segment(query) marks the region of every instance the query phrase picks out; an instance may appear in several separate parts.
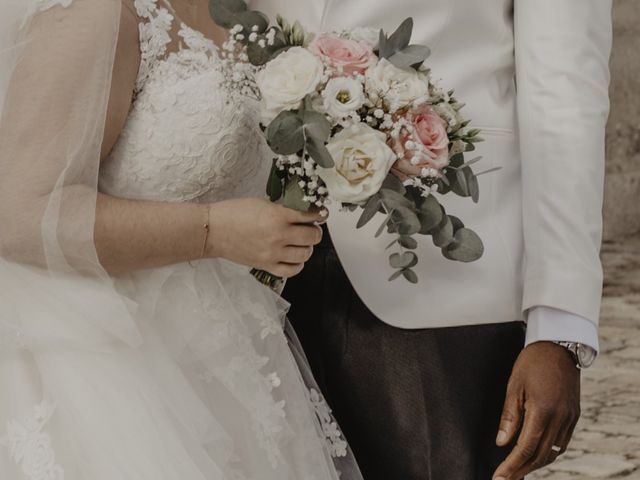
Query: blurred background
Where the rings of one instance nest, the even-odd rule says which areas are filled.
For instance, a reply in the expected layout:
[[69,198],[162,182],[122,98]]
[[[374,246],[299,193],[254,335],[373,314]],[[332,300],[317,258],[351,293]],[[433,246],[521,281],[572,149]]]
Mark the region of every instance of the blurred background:
[[607,133],[608,138],[604,213],[605,223],[605,239],[602,255],[605,272],[605,282],[601,321],[601,354],[594,366],[583,374],[583,414],[569,451],[555,464],[528,478],[553,480],[608,479],[640,480],[640,0],[614,0],[614,44],[611,62],[612,74],[611,96],[612,108]]

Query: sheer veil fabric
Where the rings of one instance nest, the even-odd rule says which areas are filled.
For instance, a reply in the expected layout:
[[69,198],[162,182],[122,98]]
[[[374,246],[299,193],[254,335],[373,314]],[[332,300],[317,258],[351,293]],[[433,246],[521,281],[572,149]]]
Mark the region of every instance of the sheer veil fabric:
[[11,480],[157,480],[161,479],[208,480],[337,480],[341,470],[343,480],[362,479],[344,441],[304,366],[304,357],[293,338],[285,337],[285,302],[253,280],[246,269],[224,261],[204,260],[193,267],[181,264],[112,278],[100,266],[93,239],[102,141],[121,12],[121,0],[0,0],[0,379],[0,478]]

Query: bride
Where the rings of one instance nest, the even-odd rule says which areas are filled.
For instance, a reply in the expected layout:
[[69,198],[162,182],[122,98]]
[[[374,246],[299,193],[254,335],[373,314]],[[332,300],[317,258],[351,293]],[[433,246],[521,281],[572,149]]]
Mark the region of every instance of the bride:
[[345,442],[307,371],[295,343],[284,334],[285,302],[251,278],[248,265],[288,277],[298,273],[321,237],[317,214],[294,212],[261,199],[270,153],[255,122],[257,103],[232,87],[213,40],[221,37],[208,20],[205,0],[107,0],[0,0],[0,417],[0,478],[10,480],[177,480],[328,480],[361,478]]

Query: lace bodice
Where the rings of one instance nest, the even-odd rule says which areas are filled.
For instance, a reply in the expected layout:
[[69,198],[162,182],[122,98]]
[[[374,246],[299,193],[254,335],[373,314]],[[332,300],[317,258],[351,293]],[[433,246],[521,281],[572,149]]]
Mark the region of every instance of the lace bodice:
[[[200,33],[177,21],[170,5],[162,0],[135,0],[135,7],[142,21],[139,28],[140,38],[141,63],[136,84],[135,99],[123,131],[111,154],[102,165],[100,177],[100,191],[119,197],[147,200],[212,202],[230,198],[263,195],[270,164],[270,152],[257,123],[259,105],[255,99],[242,95],[225,85],[225,67],[214,44]],[[177,28],[180,45],[178,51],[167,54],[172,27]]]

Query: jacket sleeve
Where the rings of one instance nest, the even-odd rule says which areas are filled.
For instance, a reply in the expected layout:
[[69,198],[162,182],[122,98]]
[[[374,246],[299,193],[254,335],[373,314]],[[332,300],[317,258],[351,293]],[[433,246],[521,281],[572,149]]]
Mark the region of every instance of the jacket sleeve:
[[598,324],[602,285],[602,270],[599,258],[602,229],[602,210],[604,175],[604,137],[609,108],[608,92],[609,78],[608,64],[612,40],[611,0],[514,0],[514,24],[519,133],[522,163],[523,199],[523,219],[525,246],[524,290],[523,307],[525,311],[537,306],[551,307],[584,317],[594,324]]

